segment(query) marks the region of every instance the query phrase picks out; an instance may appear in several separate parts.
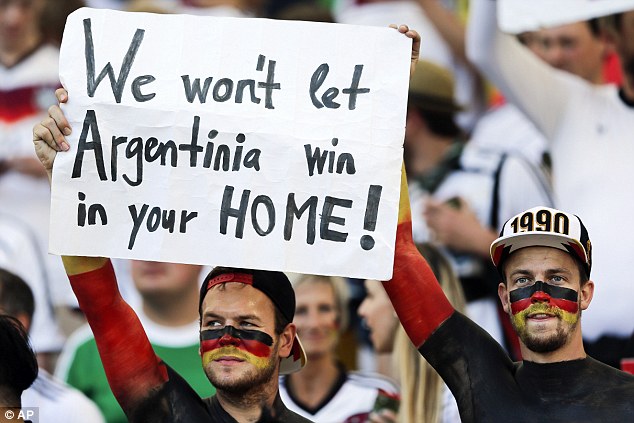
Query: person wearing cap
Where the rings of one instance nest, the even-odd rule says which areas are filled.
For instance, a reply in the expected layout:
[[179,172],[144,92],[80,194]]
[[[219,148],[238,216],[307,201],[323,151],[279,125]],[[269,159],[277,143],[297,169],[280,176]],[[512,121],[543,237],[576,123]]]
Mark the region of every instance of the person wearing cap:
[[94,335],[111,389],[131,422],[152,421],[187,422],[251,422],[256,421],[309,422],[302,417],[289,411],[282,403],[278,391],[278,374],[299,370],[305,364],[305,356],[292,322],[295,306],[295,296],[289,281],[283,273],[242,269],[216,268],[207,276],[200,289],[199,310],[201,320],[200,347],[203,369],[216,390],[216,395],[203,399],[168,365],[155,354],[138,318],[132,309],[120,296],[113,268],[109,259],[89,257],[63,257],[72,287]]
[[[558,207],[578,212],[592,231],[596,253],[594,258],[596,265],[595,276],[605,294],[595,299],[592,309],[585,315],[584,338],[586,349],[601,361],[618,367],[628,341],[634,331],[634,290],[629,279],[631,258],[634,254],[634,244],[617,241],[634,239],[634,225],[622,224],[630,221],[634,200],[631,188],[627,182],[634,179],[634,145],[631,135],[634,131],[634,7],[631,2],[621,2],[623,12],[601,19],[603,35],[614,48],[618,56],[623,77],[621,85],[606,84],[599,86],[570,73],[554,69],[524,48],[510,35],[500,31],[498,7],[502,2],[487,0],[472,0],[467,33],[467,50],[469,58],[488,79],[499,88],[509,102],[516,104],[545,136],[551,154],[553,182]],[[524,2],[527,6],[536,2]]]
[[[112,264],[108,258],[63,256],[62,260],[77,300],[93,333],[99,353],[111,390],[130,422],[213,423],[257,422],[303,423],[310,421],[284,407],[279,395],[279,375],[297,371],[304,366],[306,359],[292,322],[295,311],[295,294],[288,278],[281,272],[216,267],[201,284],[199,299],[200,334],[200,352],[204,373],[217,390],[214,396],[202,399],[177,372],[156,355],[137,315],[121,296]],[[58,146],[52,147],[53,140],[40,132],[48,121],[34,127],[34,144],[51,181],[53,162]],[[67,123],[60,108],[55,105],[52,109],[59,123],[55,123],[58,132]],[[67,92],[59,89],[60,102],[66,100]]]
[[505,335],[499,316],[497,293],[497,275],[490,261],[488,248],[503,222],[516,213],[538,204],[551,204],[550,191],[543,173],[523,157],[513,154],[505,154],[470,144],[455,122],[455,114],[463,108],[455,102],[453,76],[449,71],[430,62],[420,60],[410,82],[405,143],[405,161],[412,200],[414,241],[419,242],[435,242],[449,254],[454,264],[467,300],[467,314],[497,340],[511,350],[514,337]]
[[513,217],[504,224],[500,238],[494,241],[491,248],[493,261],[503,281],[498,286],[499,297],[519,337],[523,361],[513,362],[499,345],[480,327],[452,307],[439,286],[430,267],[418,252],[412,240],[410,212],[406,177],[403,172],[393,274],[392,280],[383,283],[406,332],[419,351],[438,372],[456,397],[462,422],[607,422],[634,421],[634,377],[591,358],[584,351],[581,329],[581,312],[589,307],[594,291],[594,282],[589,280],[592,250],[587,231],[580,219],[572,214],[546,207],[531,208]]
[[[93,332],[109,383],[115,396],[131,422],[149,421],[194,423],[201,422],[305,422],[310,421],[286,409],[279,397],[279,375],[299,370],[305,363],[305,354],[297,337],[293,320],[295,309],[294,292],[287,277],[281,272],[223,268],[215,268],[204,281],[200,291],[201,343],[200,350],[204,371],[216,388],[216,396],[202,400],[185,381],[155,354],[136,314],[119,293],[113,268],[108,258],[64,256],[62,260],[80,306]],[[54,161],[57,153],[70,150],[65,136],[71,129],[60,107],[51,106],[48,117],[33,128],[34,148],[51,181]],[[412,40],[410,75],[418,59],[421,37],[404,24],[393,28]],[[68,101],[68,93],[60,88],[56,93],[60,103]]]

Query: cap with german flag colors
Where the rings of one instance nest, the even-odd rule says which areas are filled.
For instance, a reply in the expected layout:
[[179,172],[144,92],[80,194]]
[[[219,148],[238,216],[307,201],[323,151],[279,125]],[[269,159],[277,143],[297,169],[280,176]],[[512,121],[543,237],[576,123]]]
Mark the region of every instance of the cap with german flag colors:
[[[213,286],[224,283],[241,283],[249,285],[265,294],[289,323],[293,321],[296,305],[295,294],[289,279],[283,272],[247,269],[216,267],[206,277],[201,287],[199,301],[199,311],[202,319],[202,303],[207,293]],[[290,355],[282,358],[280,365],[280,374],[289,374],[299,370],[306,364],[306,354],[297,335],[295,336]]]
[[491,245],[490,252],[493,263],[501,273],[501,265],[512,253],[522,248],[536,246],[543,246],[555,248],[565,251],[581,262],[588,278],[590,276],[591,264],[591,244],[587,230],[578,216],[559,210],[543,206],[539,206],[525,211],[511,218],[504,224],[499,237]]

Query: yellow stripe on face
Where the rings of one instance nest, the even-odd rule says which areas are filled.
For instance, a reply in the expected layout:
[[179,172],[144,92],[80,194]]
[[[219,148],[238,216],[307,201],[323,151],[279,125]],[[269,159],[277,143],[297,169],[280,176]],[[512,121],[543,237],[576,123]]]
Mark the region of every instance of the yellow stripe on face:
[[234,346],[226,346],[209,351],[203,352],[202,359],[203,366],[207,366],[210,363],[222,357],[231,357],[248,362],[259,369],[266,368],[269,364],[269,357],[258,357]]
[[536,303],[515,314],[511,318],[518,332],[522,332],[526,330],[526,318],[529,314],[540,313],[552,314],[561,319],[570,325],[574,325],[578,320],[578,313],[571,313],[557,307],[553,307],[543,303]]

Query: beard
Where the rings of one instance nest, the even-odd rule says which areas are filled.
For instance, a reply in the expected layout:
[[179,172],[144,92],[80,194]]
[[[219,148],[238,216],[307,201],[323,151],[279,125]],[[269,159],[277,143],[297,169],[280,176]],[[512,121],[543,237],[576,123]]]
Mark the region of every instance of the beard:
[[[556,307],[548,306],[544,304],[535,304],[515,315],[511,315],[511,323],[522,343],[530,350],[537,353],[547,353],[555,351],[562,347],[568,342],[578,323],[581,313],[580,306],[578,312],[573,314],[564,311]],[[529,314],[538,312],[552,314],[558,319],[558,323],[555,332],[547,335],[531,333],[528,328],[526,322]]]
[[562,326],[562,322],[560,320],[556,333],[546,337],[533,335],[526,331],[522,334],[518,333],[518,335],[527,348],[532,351],[539,353],[547,353],[552,352],[562,347],[568,341],[568,336],[565,332]]
[[279,359],[277,345],[273,348],[265,366],[259,367],[254,367],[241,375],[229,378],[223,377],[212,370],[205,368],[205,373],[212,384],[218,390],[230,395],[244,395],[248,390],[257,389],[271,380],[275,373]]

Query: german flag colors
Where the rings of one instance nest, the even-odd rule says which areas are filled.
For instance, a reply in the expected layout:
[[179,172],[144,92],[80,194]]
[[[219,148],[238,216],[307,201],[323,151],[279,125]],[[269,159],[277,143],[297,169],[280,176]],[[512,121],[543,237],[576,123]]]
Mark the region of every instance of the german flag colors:
[[264,332],[257,330],[245,330],[237,329],[231,326],[227,326],[221,329],[209,329],[201,331],[201,347],[203,366],[222,357],[231,357],[249,362],[259,368],[263,368],[269,365],[269,360],[273,343],[272,337]]
[[541,281],[537,281],[533,285],[516,289],[509,293],[514,323],[519,326],[523,326],[527,316],[531,314],[551,314],[556,316],[573,325],[578,319],[578,292],[568,288],[556,286]]

